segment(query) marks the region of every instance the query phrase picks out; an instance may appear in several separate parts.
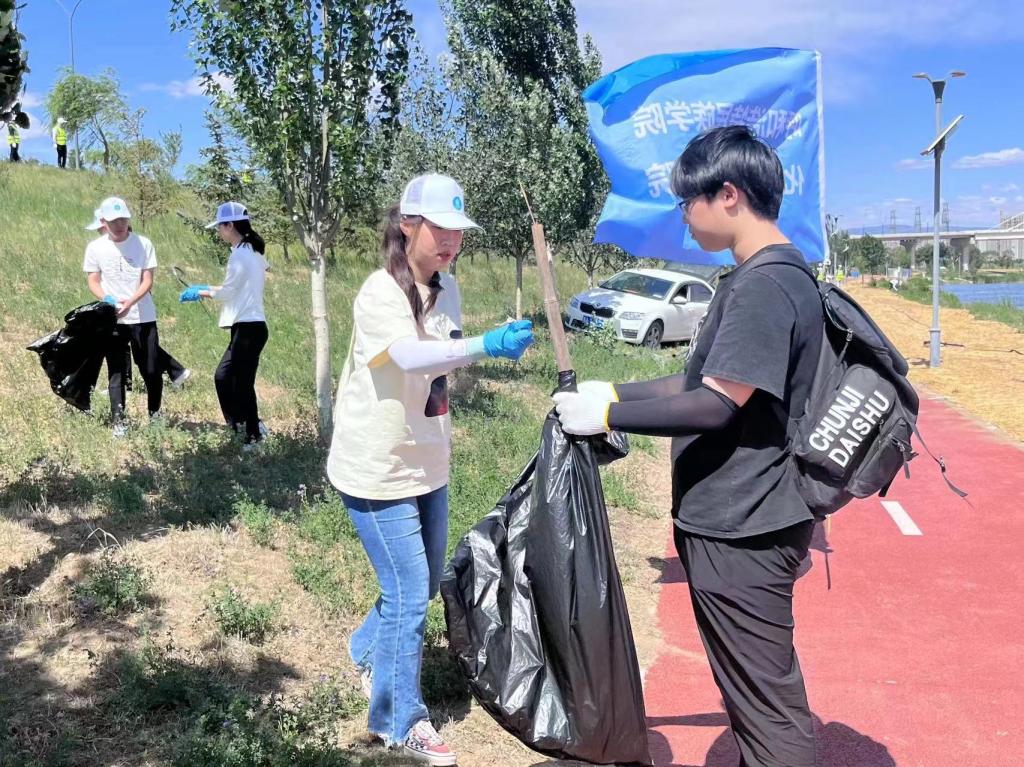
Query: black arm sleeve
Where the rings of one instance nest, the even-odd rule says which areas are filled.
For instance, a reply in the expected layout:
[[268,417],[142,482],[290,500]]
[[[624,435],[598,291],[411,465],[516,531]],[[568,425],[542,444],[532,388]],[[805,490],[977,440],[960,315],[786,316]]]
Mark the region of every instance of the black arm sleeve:
[[728,424],[739,410],[738,405],[726,396],[704,385],[698,389],[675,394],[671,396],[640,401],[611,403],[608,416],[608,424],[611,429],[624,432],[663,437],[676,437],[720,430]]
[[616,384],[615,389],[620,402],[629,402],[667,397],[681,393],[684,387],[685,374],[681,373],[647,381],[621,384]]

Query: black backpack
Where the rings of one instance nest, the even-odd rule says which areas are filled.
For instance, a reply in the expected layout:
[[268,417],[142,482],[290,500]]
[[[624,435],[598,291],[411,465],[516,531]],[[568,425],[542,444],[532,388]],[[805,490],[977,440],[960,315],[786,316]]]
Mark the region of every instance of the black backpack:
[[802,416],[790,424],[789,442],[800,493],[814,515],[821,517],[833,513],[854,498],[865,498],[879,493],[883,498],[900,469],[909,477],[909,462],[916,456],[910,444],[913,433],[939,466],[947,485],[962,498],[967,496],[947,479],[945,462],[930,453],[917,427],[919,398],[906,376],[909,369],[906,360],[855,300],[835,285],[819,283],[810,271],[789,261],[765,259],[755,265],[784,264],[800,268],[813,280],[821,297],[824,319],[822,346],[811,390]]

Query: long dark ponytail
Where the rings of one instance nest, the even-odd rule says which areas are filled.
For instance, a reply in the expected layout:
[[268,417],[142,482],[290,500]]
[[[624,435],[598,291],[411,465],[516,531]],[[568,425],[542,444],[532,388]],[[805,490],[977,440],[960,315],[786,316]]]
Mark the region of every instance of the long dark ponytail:
[[241,220],[232,222],[236,230],[242,237],[241,243],[249,244],[253,250],[261,254],[265,254],[266,243],[261,236],[253,229],[249,220]]
[[429,294],[425,304],[422,299],[407,256],[408,239],[401,228],[403,218],[410,223],[420,217],[402,217],[398,206],[393,206],[387,211],[381,249],[385,269],[398,284],[408,298],[416,323],[421,323],[426,314],[433,308],[442,289],[439,272],[434,272],[428,283]]

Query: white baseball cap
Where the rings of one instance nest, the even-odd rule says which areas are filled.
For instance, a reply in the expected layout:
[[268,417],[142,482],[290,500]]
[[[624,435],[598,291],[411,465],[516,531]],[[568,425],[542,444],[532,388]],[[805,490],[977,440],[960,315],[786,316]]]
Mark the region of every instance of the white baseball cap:
[[207,229],[212,229],[222,223],[232,222],[245,220],[246,221],[251,220],[245,206],[237,202],[227,202],[222,204],[218,207],[216,220],[206,226]]
[[480,229],[478,225],[466,216],[463,189],[453,178],[439,174],[426,174],[415,178],[408,183],[402,195],[400,209],[401,215],[421,216],[441,228],[453,230]]
[[96,209],[93,215],[94,217],[92,222],[84,228],[88,231],[96,231],[100,229],[103,225],[100,219],[100,209]]
[[131,215],[127,205],[123,199],[115,197],[109,197],[101,202],[99,210],[99,218],[105,221],[111,221],[119,219],[130,219]]

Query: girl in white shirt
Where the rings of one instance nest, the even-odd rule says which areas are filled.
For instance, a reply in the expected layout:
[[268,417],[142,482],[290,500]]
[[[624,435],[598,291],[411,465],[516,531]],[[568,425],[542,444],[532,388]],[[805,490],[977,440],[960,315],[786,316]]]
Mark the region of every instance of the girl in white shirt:
[[268,331],[263,303],[265,276],[268,266],[263,238],[252,229],[247,209],[238,202],[228,202],[219,206],[216,220],[206,228],[216,228],[221,239],[232,247],[224,284],[219,286],[193,285],[182,292],[180,299],[183,303],[211,297],[223,303],[219,321],[220,327],[230,329],[230,342],[214,375],[219,402],[226,422],[235,430],[245,429],[245,443],[242,450],[251,451],[266,437],[267,430],[259,419],[255,383],[261,353],[268,340]]
[[447,271],[462,245],[463,231],[477,226],[464,214],[463,191],[453,179],[433,174],[413,179],[406,188],[400,204],[389,211],[382,247],[386,267],[369,276],[353,302],[353,341],[337,392],[334,433],[327,466],[329,479],[339,491],[378,578],[381,596],[349,641],[350,656],[361,670],[364,690],[370,699],[369,729],[384,742],[433,765],[455,765],[455,757],[432,726],[420,691],[420,671],[427,604],[438,590],[448,538],[448,485],[451,429],[448,412],[447,373],[485,357],[519,358],[534,339],[529,321],[508,324],[475,338],[463,339],[459,290]]

